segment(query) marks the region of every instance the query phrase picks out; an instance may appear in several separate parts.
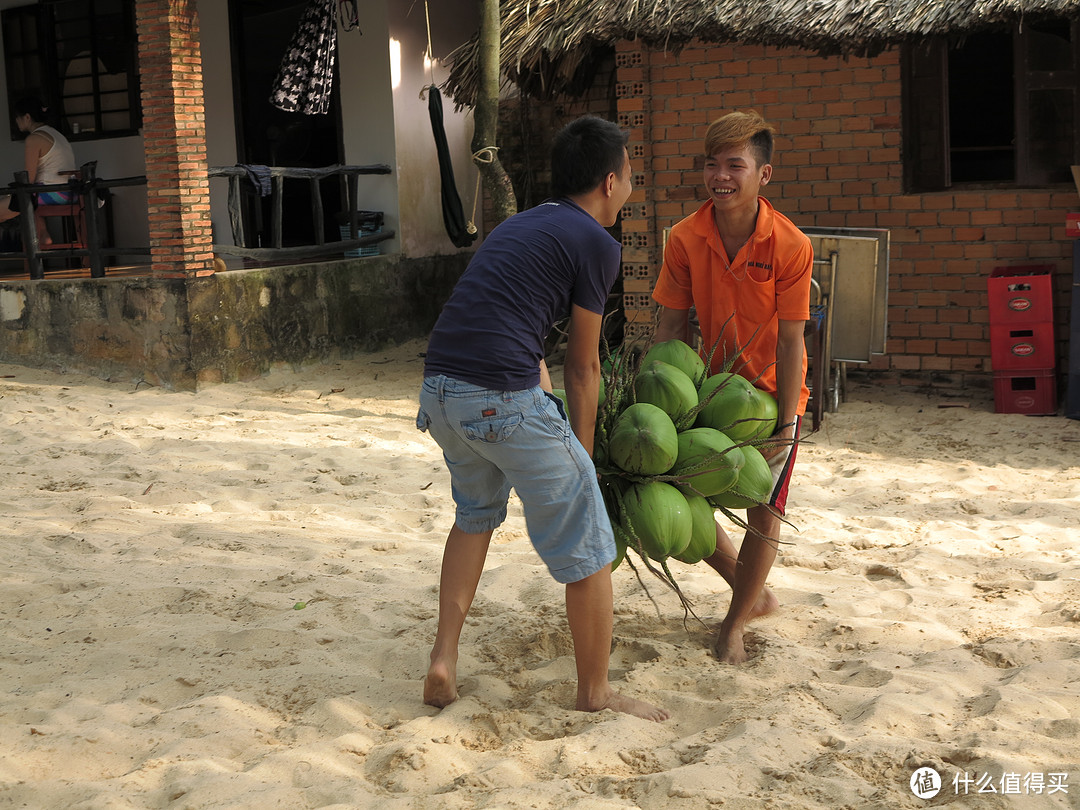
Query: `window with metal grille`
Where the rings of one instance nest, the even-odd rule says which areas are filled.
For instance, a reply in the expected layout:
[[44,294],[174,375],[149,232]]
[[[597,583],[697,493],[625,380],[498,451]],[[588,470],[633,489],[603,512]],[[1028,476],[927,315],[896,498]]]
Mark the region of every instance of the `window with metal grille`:
[[[54,113],[52,122],[72,141],[135,135],[140,125],[137,49],[133,0],[45,0],[39,4],[3,10],[2,19],[8,99],[11,103],[26,97],[38,97]],[[13,126],[13,139],[20,136]]]

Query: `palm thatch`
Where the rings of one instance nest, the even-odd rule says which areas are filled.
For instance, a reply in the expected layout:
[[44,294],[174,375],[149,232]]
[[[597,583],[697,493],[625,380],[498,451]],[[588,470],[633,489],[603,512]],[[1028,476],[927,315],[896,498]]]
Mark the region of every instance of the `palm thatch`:
[[[506,81],[539,98],[573,92],[588,84],[598,53],[609,52],[615,41],[640,39],[650,45],[676,51],[691,40],[797,47],[824,55],[873,55],[901,43],[933,36],[957,36],[1000,25],[1017,25],[1051,16],[1080,17],[1080,0],[756,0],[506,0],[502,0],[502,73]],[[447,57],[452,69],[444,87],[459,107],[473,105],[476,85],[476,37]]]

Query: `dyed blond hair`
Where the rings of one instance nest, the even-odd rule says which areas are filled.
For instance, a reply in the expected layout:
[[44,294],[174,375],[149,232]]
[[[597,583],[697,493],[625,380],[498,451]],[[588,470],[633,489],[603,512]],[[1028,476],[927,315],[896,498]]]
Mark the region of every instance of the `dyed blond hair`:
[[706,158],[727,149],[749,145],[759,166],[771,163],[773,152],[773,139],[774,127],[766,121],[755,111],[729,113],[711,123],[704,138],[704,153]]

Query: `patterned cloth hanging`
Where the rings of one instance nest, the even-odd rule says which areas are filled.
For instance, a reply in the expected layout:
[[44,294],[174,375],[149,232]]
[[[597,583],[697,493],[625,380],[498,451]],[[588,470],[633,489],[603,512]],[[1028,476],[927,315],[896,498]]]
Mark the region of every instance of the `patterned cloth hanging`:
[[272,105],[288,112],[298,112],[310,115],[328,113],[332,86],[337,34],[335,0],[310,0],[279,68],[270,99]]

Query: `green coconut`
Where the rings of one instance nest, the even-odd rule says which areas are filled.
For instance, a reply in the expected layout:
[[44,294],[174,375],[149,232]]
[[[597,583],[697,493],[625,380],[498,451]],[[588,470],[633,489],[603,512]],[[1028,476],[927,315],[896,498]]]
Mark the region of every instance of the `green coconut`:
[[766,406],[756,393],[757,389],[741,376],[730,372],[722,372],[705,379],[699,393],[700,401],[704,404],[698,414],[695,424],[700,427],[710,427],[723,432],[737,443],[749,441],[757,436],[767,418]]
[[713,507],[706,498],[698,495],[686,495],[686,500],[691,513],[692,523],[691,539],[687,546],[681,553],[671,555],[676,559],[687,564],[694,564],[712,555],[716,549],[716,526]]
[[678,434],[670,416],[657,406],[649,403],[635,403],[624,410],[617,418],[608,439],[607,458],[624,471],[642,475],[659,475],[668,471],[674,463],[678,454]]
[[644,551],[651,559],[660,561],[672,555],[682,553],[690,543],[693,529],[693,520],[687,500],[675,487],[661,481],[651,481],[632,485],[622,499],[623,509],[622,520],[624,531],[640,540]]
[[637,402],[646,402],[658,406],[668,414],[673,421],[677,421],[698,404],[698,392],[695,384],[684,372],[675,366],[666,362],[655,360],[644,363],[636,376],[634,387]]
[[615,571],[620,565],[625,558],[627,546],[626,536],[619,526],[613,526],[616,549],[616,554],[611,570]]
[[753,446],[740,447],[744,458],[744,464],[739,472],[738,479],[732,487],[726,491],[709,497],[709,501],[715,506],[730,509],[747,509],[767,502],[773,487],[772,471],[762,454]]
[[778,403],[773,395],[755,387],[754,394],[761,412],[763,421],[754,424],[758,426],[751,440],[755,442],[772,436],[776,431],[778,420]]
[[[566,391],[562,388],[553,388],[552,393],[563,402],[565,412],[569,415],[569,406]],[[606,398],[606,385],[602,376],[599,381],[598,406],[602,406]]]
[[655,361],[665,362],[678,368],[692,380],[696,386],[705,377],[705,364],[696,351],[682,340],[674,339],[654,344],[645,355],[643,364]]
[[678,434],[678,456],[669,474],[680,477],[675,484],[685,495],[694,494],[708,497],[723,492],[735,484],[744,462],[742,450],[727,435],[713,428],[702,427],[685,430]]

